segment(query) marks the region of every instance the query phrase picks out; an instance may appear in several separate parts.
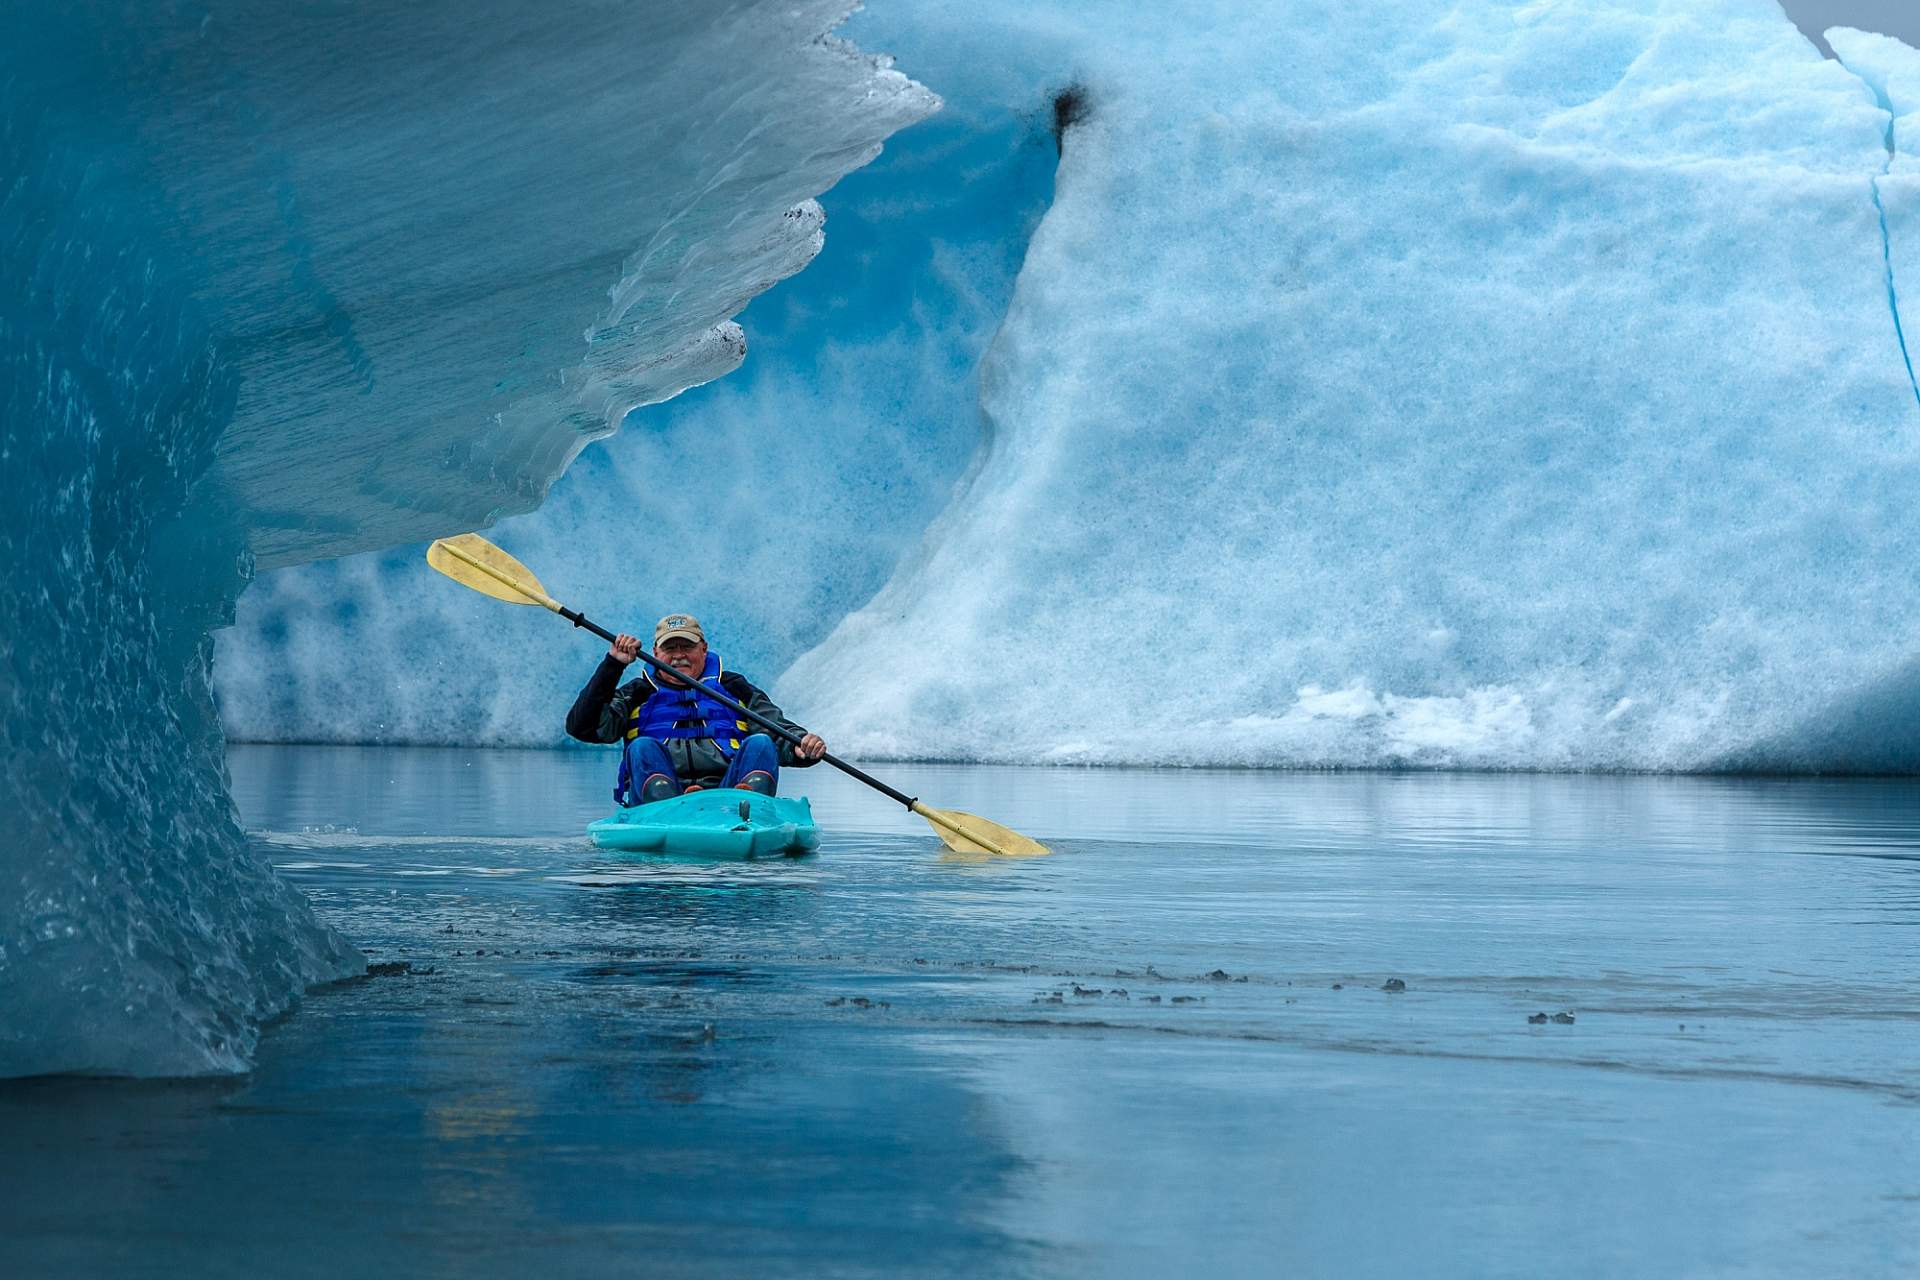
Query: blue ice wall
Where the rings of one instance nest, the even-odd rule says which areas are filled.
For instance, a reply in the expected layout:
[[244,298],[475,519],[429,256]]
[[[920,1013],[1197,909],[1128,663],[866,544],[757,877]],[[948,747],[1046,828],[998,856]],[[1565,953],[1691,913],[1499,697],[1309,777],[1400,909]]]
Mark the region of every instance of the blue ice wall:
[[[537,512],[502,522],[490,534],[537,569],[551,590],[603,623],[649,634],[654,618],[677,609],[700,615],[731,665],[767,682],[875,593],[945,504],[983,442],[977,364],[1006,309],[1029,238],[1050,200],[1056,159],[1051,97],[1070,80],[1071,51],[1042,38],[1010,46],[992,26],[924,23],[920,6],[886,2],[856,13],[839,34],[943,85],[943,111],[890,139],[882,156],[829,193],[826,247],[805,273],[756,301],[741,317],[751,354],[737,373],[632,415],[621,434],[587,448]],[[605,647],[539,612],[505,609],[452,586],[426,568],[415,545],[261,576],[241,600],[235,626],[218,636],[217,686],[229,734],[244,739],[542,744],[563,741],[563,711]]]
[[[551,571],[566,597],[629,627],[683,606],[710,618],[732,660],[764,679],[797,659],[779,694],[843,745],[869,754],[1056,761],[1665,769],[1917,767],[1902,689],[1914,657],[1904,560],[1916,395],[1902,294],[1915,201],[1892,145],[1899,52],[1824,61],[1771,1],[1192,6],[1171,26],[1152,5],[993,6],[900,0],[877,4],[847,27],[939,88],[948,106],[831,203],[840,228],[819,273],[746,315],[756,350],[745,376],[642,413],[501,538]],[[593,652],[547,618],[511,616],[431,582],[407,553],[276,576],[252,589],[224,646],[218,682],[229,730],[247,737],[545,743]],[[1067,84],[1081,89],[1054,204],[1049,100]],[[981,658],[1032,651],[1029,680],[1009,683]],[[1156,675],[1163,654],[1196,682]]]
[[210,341],[210,319],[191,301],[191,265],[150,234],[163,210],[94,158],[136,126],[128,116],[105,110],[81,124],[50,106],[64,79],[85,79],[99,51],[80,41],[48,41],[39,58],[13,69],[0,95],[0,354],[0,600],[4,600],[4,661],[0,663],[0,1077],[51,1071],[194,1073],[244,1067],[257,1023],[312,983],[349,972],[355,953],[316,921],[304,900],[247,853],[224,790],[223,748],[206,681],[211,628],[241,588],[244,559],[238,531],[216,520],[187,529],[175,522],[187,490],[205,476],[237,395],[235,371]]
[[820,249],[819,193],[938,101],[900,73],[826,33],[845,15],[841,0],[718,0],[711,4],[500,3],[67,5],[30,1],[0,8],[0,595],[6,609],[0,714],[0,1076],[66,1071],[183,1074],[244,1068],[258,1023],[314,982],[354,971],[359,957],[247,850],[230,810],[209,683],[210,636],[252,570],[463,530],[536,505],[567,461],[636,405],[661,400],[737,365],[743,344],[729,317]]
[[1913,208],[1889,152],[1889,93],[1815,51],[1769,0],[1576,0],[1550,5],[1484,2],[1288,5],[1285,16],[1228,3],[1187,7],[1174,34],[1116,3],[1006,19],[1011,41],[1025,23],[1070,24],[1091,113],[1069,132],[1054,203],[1033,241],[982,381],[993,447],[970,483],[883,592],[789,671],[776,690],[797,712],[830,712],[855,753],[1045,761],[1670,769],[1918,767],[1910,690],[1920,627],[1912,554],[1920,538],[1920,415],[1906,349]]

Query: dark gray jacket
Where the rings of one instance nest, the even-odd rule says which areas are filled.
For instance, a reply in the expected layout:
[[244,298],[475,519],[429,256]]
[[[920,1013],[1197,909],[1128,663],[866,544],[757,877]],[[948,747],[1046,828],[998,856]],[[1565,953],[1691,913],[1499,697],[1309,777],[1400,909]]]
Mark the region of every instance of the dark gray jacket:
[[[619,685],[624,667],[610,656],[604,658],[577,698],[566,718],[566,732],[577,740],[592,743],[620,743],[624,739],[630,713],[657,690],[650,675]],[[728,761],[711,739],[673,739],[662,743],[682,780],[706,785],[717,781],[726,773]],[[788,719],[763,691],[735,672],[723,671],[719,682],[723,691],[752,711],[802,736],[806,730]],[[775,737],[782,767],[805,767],[818,762],[798,759],[791,743]]]

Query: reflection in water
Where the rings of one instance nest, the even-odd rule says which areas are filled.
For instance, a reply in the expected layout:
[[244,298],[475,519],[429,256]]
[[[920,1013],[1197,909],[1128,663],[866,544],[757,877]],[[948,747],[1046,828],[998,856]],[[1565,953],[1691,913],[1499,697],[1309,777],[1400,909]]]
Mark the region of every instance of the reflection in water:
[[436,1153],[421,1168],[423,1197],[441,1214],[450,1219],[493,1221],[528,1218],[531,1207],[523,1177],[522,1149],[530,1135],[527,1100],[519,1096],[511,1081],[495,1081],[475,1091],[436,1095],[428,1102],[423,1115],[423,1148]]

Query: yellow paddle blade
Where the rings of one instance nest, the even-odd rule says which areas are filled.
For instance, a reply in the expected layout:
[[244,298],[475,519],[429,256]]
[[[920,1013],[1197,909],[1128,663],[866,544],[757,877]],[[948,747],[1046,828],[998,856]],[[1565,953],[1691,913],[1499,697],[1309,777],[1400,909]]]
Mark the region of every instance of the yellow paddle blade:
[[1006,827],[977,816],[959,811],[936,809],[915,801],[911,809],[930,823],[948,849],[961,853],[980,853],[1007,856],[1041,856],[1051,852],[1046,846]]
[[465,586],[494,598],[521,605],[537,605],[558,611],[559,605],[547,595],[537,578],[524,565],[478,534],[469,533],[434,541],[428,549],[427,560],[431,567]]

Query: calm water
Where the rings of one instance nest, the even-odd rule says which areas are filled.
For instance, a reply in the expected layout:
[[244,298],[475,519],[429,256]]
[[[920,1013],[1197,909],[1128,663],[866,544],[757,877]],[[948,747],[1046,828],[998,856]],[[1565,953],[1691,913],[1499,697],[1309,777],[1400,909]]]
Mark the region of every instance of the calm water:
[[233,751],[235,795],[260,848],[375,960],[413,968],[320,991],[268,1033],[251,1078],[177,1085],[45,1080],[0,1087],[0,1270],[8,1274],[562,1276],[587,1275],[1913,1275],[1920,1255],[1920,783],[1454,775],[1324,775],[891,767],[883,774],[933,803],[980,812],[1054,843],[1046,860],[947,862],[921,823],[825,769],[789,775],[829,831],[818,858],[717,868],[630,863],[593,851],[578,831],[602,811],[612,769],[602,754],[251,747]]

